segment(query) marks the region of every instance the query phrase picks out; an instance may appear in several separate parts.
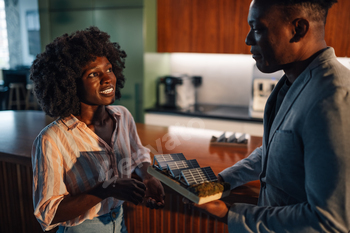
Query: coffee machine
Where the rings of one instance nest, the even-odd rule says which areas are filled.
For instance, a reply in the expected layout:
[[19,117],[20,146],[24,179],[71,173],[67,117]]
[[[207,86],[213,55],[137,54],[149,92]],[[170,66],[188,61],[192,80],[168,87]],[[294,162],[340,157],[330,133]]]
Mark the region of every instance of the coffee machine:
[[254,65],[253,70],[252,87],[252,91],[249,108],[249,113],[250,117],[254,118],[263,119],[263,116],[266,103],[272,91],[275,87],[278,82],[283,75],[283,71],[277,71],[273,73],[263,73],[259,70],[258,69],[256,65]]
[[197,87],[201,85],[202,80],[202,76],[194,76],[183,75],[179,76],[167,76],[161,77],[157,79],[156,98],[156,108],[177,109],[185,109],[196,104],[197,98]]
[[165,77],[160,77],[157,81],[157,104],[156,102],[157,107],[167,108],[172,109],[176,109],[176,86],[182,84],[182,79],[177,77],[171,76],[163,76]]

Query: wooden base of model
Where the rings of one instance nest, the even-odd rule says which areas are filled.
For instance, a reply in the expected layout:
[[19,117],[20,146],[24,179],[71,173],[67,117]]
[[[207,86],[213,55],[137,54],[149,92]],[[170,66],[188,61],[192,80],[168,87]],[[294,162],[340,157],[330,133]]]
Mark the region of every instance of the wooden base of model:
[[147,171],[151,175],[160,180],[160,181],[168,186],[186,198],[195,203],[199,204],[203,204],[211,201],[220,199],[220,198],[228,196],[230,194],[230,190],[226,190],[222,192],[212,195],[204,197],[200,197],[196,195],[187,189],[184,185],[163,173],[157,169],[154,168],[150,166]]

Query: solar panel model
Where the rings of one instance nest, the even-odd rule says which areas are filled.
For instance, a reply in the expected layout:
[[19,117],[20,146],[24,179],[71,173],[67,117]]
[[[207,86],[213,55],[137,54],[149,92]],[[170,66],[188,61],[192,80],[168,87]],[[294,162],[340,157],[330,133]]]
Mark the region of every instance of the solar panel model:
[[148,167],[148,173],[157,178],[162,182],[182,195],[195,203],[200,204],[219,199],[229,195],[230,191],[230,186],[228,183],[218,182],[216,175],[214,173],[210,167],[205,167],[201,168],[196,159],[186,160],[185,156],[181,153],[177,153],[175,154],[163,154],[155,155],[153,159],[153,166]]

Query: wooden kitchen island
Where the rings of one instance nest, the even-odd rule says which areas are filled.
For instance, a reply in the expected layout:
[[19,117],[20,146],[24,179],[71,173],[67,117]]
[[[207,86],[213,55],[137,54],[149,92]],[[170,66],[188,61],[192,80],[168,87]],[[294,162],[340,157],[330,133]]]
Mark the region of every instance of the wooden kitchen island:
[[[31,146],[33,141],[40,131],[52,120],[46,117],[42,111],[0,111],[0,198],[0,232],[12,233],[29,232],[43,232],[33,215],[32,191]],[[217,135],[223,132],[202,129],[204,125],[198,124],[201,128],[190,128],[182,126],[175,126],[165,127],[137,124],[138,133],[143,144],[151,150],[151,157],[155,154],[183,153],[187,159],[196,159],[201,167],[210,166],[216,174],[247,156],[262,143],[262,137],[252,137],[247,148],[211,146],[209,142],[212,135]],[[182,203],[182,197],[164,185],[166,194],[165,203],[165,208],[161,210],[152,210],[142,205],[135,206],[129,203],[124,204],[126,223],[129,233],[163,233],[174,232],[178,233],[191,232],[196,233],[228,232],[227,225],[223,224],[193,208],[189,208]],[[224,199],[228,202],[239,202],[256,203],[259,191],[259,181],[254,181],[232,191],[230,197]]]

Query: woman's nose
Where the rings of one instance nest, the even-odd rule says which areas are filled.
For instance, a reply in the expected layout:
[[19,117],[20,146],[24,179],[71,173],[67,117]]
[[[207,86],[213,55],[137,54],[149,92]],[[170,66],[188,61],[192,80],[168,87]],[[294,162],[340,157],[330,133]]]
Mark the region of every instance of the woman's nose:
[[112,77],[107,73],[103,73],[101,80],[101,84],[106,83],[110,83],[112,79]]

